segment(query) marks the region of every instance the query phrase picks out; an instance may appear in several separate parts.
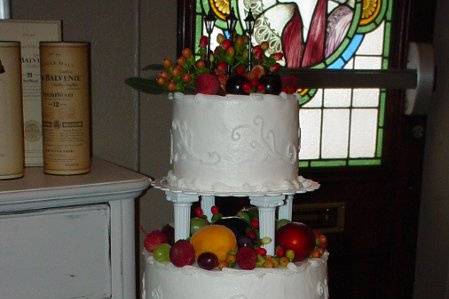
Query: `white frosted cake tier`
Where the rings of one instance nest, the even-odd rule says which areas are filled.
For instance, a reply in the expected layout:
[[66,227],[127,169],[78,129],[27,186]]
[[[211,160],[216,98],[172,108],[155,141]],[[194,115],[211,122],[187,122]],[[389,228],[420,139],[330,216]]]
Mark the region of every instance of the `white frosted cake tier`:
[[142,299],[185,299],[189,298],[202,299],[320,299],[328,299],[327,266],[328,252],[320,258],[310,258],[296,264],[290,263],[287,268],[257,268],[253,270],[244,270],[225,268],[221,271],[217,270],[209,271],[193,266],[186,266],[182,268],[177,268],[170,263],[164,264],[154,261],[152,256],[146,255],[145,274],[143,280],[143,288]]
[[173,111],[171,131],[171,160],[172,168],[165,179],[171,189],[216,192],[273,192],[298,189],[302,186],[298,176],[299,123],[299,108],[296,96],[284,95],[252,94],[248,96],[236,95],[219,96],[198,94],[193,96],[176,93],[173,97]]

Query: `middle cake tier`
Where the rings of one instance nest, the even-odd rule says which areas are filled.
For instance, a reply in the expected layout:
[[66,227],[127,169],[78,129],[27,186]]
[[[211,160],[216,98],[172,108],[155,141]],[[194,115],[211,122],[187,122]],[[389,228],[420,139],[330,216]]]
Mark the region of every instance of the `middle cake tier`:
[[298,174],[299,128],[299,105],[295,96],[286,94],[276,95],[262,94],[217,96],[213,95],[187,95],[176,93],[173,97],[173,110],[171,132],[171,168],[166,179],[169,189],[190,190],[201,192],[282,192],[298,189],[300,185]]

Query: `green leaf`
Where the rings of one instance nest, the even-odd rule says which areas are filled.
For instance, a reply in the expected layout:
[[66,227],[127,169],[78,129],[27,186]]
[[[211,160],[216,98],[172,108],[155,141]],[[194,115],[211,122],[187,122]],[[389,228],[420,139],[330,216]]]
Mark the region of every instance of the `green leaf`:
[[161,94],[165,92],[166,92],[163,88],[156,83],[154,79],[145,79],[136,77],[126,78],[125,83],[134,89],[140,92],[152,94]]

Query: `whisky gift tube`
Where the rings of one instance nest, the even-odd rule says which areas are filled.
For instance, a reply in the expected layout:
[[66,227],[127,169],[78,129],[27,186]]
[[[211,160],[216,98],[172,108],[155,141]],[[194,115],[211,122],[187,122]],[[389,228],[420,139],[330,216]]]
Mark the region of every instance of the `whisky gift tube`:
[[89,70],[89,47],[88,43],[62,42],[40,42],[40,49],[42,88],[42,106],[43,142],[44,172],[49,174],[64,175],[82,174],[90,171],[91,164],[90,149],[90,103]]
[[0,179],[9,179],[22,177],[24,170],[24,151],[23,128],[22,93],[22,86],[20,42],[0,42]]

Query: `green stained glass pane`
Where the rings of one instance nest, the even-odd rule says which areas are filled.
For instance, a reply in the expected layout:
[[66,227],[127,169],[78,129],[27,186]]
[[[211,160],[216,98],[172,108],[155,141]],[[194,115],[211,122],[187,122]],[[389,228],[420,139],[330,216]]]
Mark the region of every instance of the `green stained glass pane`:
[[345,160],[324,160],[322,161],[311,161],[310,164],[311,167],[334,167],[345,166],[347,165],[347,161]]
[[383,127],[384,125],[385,111],[386,99],[386,95],[385,91],[382,91],[380,95],[379,112],[379,118],[378,125],[379,127]]
[[348,163],[349,166],[376,166],[381,165],[381,159],[363,159],[357,160],[359,159],[355,159],[353,160],[349,160]]
[[379,158],[382,156],[383,140],[383,132],[384,132],[382,128],[379,128],[378,131],[377,138],[377,142],[376,157],[380,157]]
[[390,21],[392,20],[393,8],[393,1],[389,0],[391,1],[388,1],[388,8],[386,16],[387,20]]
[[385,24],[384,37],[384,44],[383,55],[388,57],[389,56],[390,48],[390,44],[391,28],[391,24],[390,22],[386,22]]
[[302,168],[306,168],[310,166],[310,162],[308,161],[300,161],[299,163],[299,167]]

